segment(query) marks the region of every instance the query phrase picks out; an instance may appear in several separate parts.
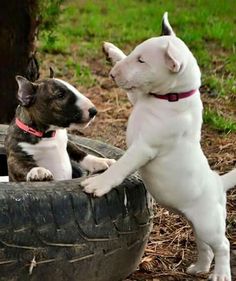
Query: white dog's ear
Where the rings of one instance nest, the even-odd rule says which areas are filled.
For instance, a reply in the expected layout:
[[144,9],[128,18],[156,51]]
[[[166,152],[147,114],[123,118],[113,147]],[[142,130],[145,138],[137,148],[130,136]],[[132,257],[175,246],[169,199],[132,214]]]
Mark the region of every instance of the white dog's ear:
[[162,19],[162,30],[161,35],[170,35],[175,36],[175,34],[168,20],[168,14],[169,13],[165,12]]
[[118,48],[113,44],[108,42],[104,42],[103,46],[103,50],[107,58],[113,65],[117,62],[121,60],[127,56]]
[[167,47],[165,51],[165,62],[170,71],[177,73],[180,70],[182,62],[181,55],[172,43],[169,40]]

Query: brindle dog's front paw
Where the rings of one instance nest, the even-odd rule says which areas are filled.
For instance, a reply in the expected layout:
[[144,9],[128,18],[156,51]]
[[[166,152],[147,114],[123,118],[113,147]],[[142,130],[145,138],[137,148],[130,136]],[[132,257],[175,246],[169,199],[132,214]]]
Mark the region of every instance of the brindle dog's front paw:
[[53,180],[53,176],[51,172],[43,167],[33,167],[28,173],[26,177],[26,180],[29,181],[51,181]]
[[83,168],[91,173],[95,173],[98,172],[103,171],[109,168],[109,166],[110,166],[116,162],[114,159],[111,159],[98,157],[91,155],[87,155],[80,163],[82,167]]

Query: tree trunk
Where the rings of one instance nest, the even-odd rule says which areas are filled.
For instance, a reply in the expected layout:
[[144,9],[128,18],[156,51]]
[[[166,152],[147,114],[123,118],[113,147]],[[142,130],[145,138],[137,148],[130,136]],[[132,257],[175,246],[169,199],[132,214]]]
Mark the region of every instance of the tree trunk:
[[17,84],[15,78],[16,75],[26,76],[29,80],[35,80],[38,75],[37,62],[35,59],[35,38],[37,30],[38,22],[36,15],[38,4],[38,0],[1,0],[0,19],[0,123],[9,123],[14,115],[17,104],[17,100],[16,96],[17,92]]

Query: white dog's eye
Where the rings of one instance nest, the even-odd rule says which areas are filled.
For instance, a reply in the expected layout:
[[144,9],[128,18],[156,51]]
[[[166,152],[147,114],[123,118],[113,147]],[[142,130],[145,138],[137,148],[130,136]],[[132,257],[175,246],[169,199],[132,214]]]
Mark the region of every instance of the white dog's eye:
[[141,63],[145,63],[145,61],[141,59],[143,58],[139,57],[138,58],[138,62]]

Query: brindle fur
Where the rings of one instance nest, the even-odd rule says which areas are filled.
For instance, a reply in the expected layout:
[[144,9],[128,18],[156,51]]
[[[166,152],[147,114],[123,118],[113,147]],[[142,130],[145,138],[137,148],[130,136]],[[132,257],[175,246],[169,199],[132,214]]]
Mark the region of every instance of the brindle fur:
[[[45,131],[49,130],[50,125],[66,128],[72,123],[82,123],[82,112],[78,111],[78,107],[75,106],[75,96],[61,83],[52,79],[46,79],[33,82],[26,86],[27,91],[30,91],[30,95],[24,100],[20,99],[21,103],[17,108],[16,113],[16,117],[29,126],[39,131]],[[15,118],[10,125],[8,131],[5,141],[5,145],[8,161],[9,181],[26,181],[26,175],[31,169],[38,166],[32,156],[26,154],[19,145],[19,143],[26,142],[32,144],[37,144],[41,139],[21,130],[15,124]],[[68,142],[68,150],[72,159],[76,161],[81,161],[87,154],[72,143]],[[25,103],[24,106],[21,105]]]
[[68,140],[67,147],[68,154],[69,154],[71,159],[75,161],[80,162],[87,156],[87,153],[86,153],[78,148],[79,147],[72,142],[73,141]]

